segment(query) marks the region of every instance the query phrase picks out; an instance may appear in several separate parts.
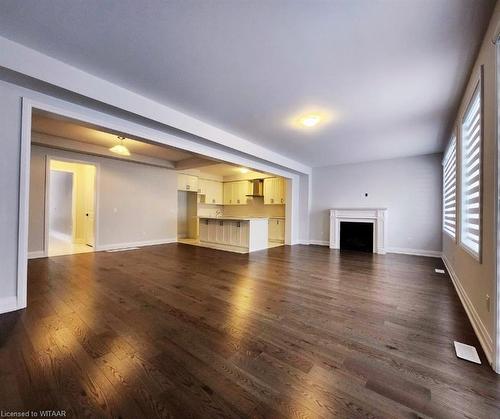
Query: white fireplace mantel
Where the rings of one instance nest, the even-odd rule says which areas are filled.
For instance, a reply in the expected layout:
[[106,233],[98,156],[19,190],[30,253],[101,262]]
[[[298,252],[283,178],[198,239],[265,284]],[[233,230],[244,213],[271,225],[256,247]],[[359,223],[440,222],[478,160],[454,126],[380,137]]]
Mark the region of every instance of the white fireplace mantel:
[[373,253],[386,254],[387,222],[387,208],[334,208],[330,210],[330,240],[329,247],[333,249],[340,249],[340,224],[342,221],[349,222],[366,222],[373,223]]

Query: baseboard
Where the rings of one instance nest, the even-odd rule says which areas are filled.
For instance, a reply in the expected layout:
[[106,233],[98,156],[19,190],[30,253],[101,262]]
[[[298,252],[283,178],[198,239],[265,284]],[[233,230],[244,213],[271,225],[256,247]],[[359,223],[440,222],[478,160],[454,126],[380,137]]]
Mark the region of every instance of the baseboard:
[[312,245],[329,246],[329,241],[319,240],[309,240],[309,244]]
[[42,258],[46,257],[46,255],[44,251],[31,251],[33,252],[28,252],[28,259],[33,259]]
[[1,314],[17,310],[19,308],[18,306],[17,297],[15,296],[11,296],[13,297],[8,297],[0,298],[0,314]]
[[106,245],[100,245],[96,246],[96,251],[102,251],[119,249],[133,247],[140,247],[157,245],[173,243],[177,242],[177,238],[166,238],[164,239],[150,240],[146,241],[134,242],[118,243]]
[[309,245],[311,241],[303,239],[299,239],[296,243],[293,244],[305,245]]
[[491,366],[493,355],[493,341],[473,305],[450,263],[443,253],[442,259],[446,267],[456,291],[467,314],[473,328],[479,340],[485,354]]
[[436,251],[420,249],[403,248],[395,247],[389,247],[385,249],[387,253],[404,254],[410,255],[421,256],[441,258],[442,254],[442,252],[440,251]]

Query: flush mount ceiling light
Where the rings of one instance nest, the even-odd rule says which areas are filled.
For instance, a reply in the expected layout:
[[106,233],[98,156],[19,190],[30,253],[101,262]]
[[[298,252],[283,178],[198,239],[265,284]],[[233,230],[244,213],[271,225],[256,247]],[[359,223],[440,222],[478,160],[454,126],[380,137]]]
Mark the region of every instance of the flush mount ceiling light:
[[238,169],[240,170],[239,171],[244,174],[249,172],[250,170],[248,168],[242,167]]
[[289,119],[287,123],[291,128],[301,130],[308,130],[315,131],[321,127],[325,126],[329,122],[333,119],[333,115],[331,111],[324,109],[319,109],[313,106],[297,114]]
[[309,114],[304,116],[299,120],[300,124],[301,124],[306,127],[313,127],[317,125],[321,120],[321,119],[320,115],[316,114]]
[[130,156],[130,153],[128,149],[123,143],[125,139],[125,137],[118,136],[119,144],[116,145],[110,148],[109,150],[114,153],[124,156]]

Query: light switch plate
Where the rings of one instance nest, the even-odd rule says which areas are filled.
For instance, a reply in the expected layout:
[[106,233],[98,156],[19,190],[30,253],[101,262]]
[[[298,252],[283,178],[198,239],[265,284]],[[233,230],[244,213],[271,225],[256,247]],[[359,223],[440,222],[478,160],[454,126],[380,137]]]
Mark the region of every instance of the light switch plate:
[[437,269],[436,267],[435,272],[437,273],[444,274],[445,272],[445,270],[441,269]]
[[481,364],[481,362],[479,356],[475,347],[473,346],[454,341],[455,350],[457,357],[477,364]]

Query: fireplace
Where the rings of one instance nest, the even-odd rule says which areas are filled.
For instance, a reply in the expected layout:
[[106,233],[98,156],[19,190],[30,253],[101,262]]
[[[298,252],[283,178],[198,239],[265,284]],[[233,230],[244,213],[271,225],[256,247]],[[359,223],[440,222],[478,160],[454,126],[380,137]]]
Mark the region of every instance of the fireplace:
[[374,224],[370,222],[360,222],[340,221],[340,250],[352,250],[373,253],[373,228]]
[[[330,236],[329,247],[332,249],[341,249],[341,223],[366,224],[371,224],[371,232],[372,242],[371,244],[373,253],[386,254],[387,220],[387,208],[332,208],[330,211]],[[362,225],[358,228],[366,228],[366,226]],[[346,225],[345,229],[350,227]]]

